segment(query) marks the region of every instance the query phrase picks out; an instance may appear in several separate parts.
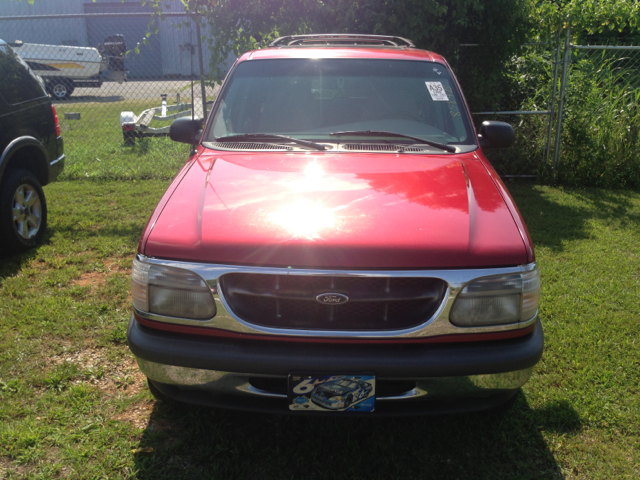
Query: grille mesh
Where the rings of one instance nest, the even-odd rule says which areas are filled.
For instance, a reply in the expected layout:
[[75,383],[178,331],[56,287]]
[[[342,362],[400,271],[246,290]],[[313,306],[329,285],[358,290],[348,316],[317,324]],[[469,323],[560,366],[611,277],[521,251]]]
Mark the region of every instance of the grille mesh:
[[[421,153],[428,149],[427,147],[390,144],[346,143],[340,145],[339,150],[347,151],[370,152],[396,152],[401,150],[403,152],[414,152]],[[292,151],[296,149],[292,146],[267,143],[233,142],[214,142],[210,144],[212,147],[227,150],[237,150],[276,151]],[[330,145],[324,144],[329,151],[334,148]]]
[[219,148],[231,150],[259,150],[282,151],[288,151],[293,149],[286,146],[274,144],[264,143],[231,142],[216,142],[211,144],[216,148]]
[[403,147],[398,145],[382,144],[342,144],[341,147],[346,150],[353,151],[357,150],[358,151],[396,151]]
[[348,143],[346,144],[341,144],[342,149],[350,151],[354,151],[393,152],[401,150],[404,152],[424,152],[426,147],[407,146],[391,144],[352,144]]
[[[394,330],[408,328],[422,324],[434,315],[444,298],[447,283],[440,279],[415,277],[361,277],[286,275],[238,273],[229,273],[220,278],[223,293],[231,310],[242,319],[250,323],[276,328],[324,330]],[[324,293],[338,293],[349,297],[349,302],[338,305],[325,305],[316,301],[316,297]]]

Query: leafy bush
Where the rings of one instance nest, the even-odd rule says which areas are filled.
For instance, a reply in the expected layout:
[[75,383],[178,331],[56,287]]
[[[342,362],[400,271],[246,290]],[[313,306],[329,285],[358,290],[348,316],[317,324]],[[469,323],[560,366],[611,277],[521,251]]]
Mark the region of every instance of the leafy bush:
[[[561,154],[555,182],[570,186],[591,186],[611,188],[640,188],[640,75],[637,67],[640,63],[640,52],[633,54],[627,51],[574,50],[568,80],[562,130]],[[500,175],[537,175],[542,182],[553,182],[551,167],[544,162],[548,116],[506,116],[490,118],[511,123],[517,132],[516,146],[508,149],[485,152]],[[553,78],[552,48],[546,53],[528,51],[510,61],[507,69],[513,103],[501,106],[506,110],[548,110]],[[476,118],[477,126],[485,118]]]
[[637,70],[619,67],[620,59],[612,58],[605,52],[598,55],[579,55],[571,70],[564,115],[561,159],[558,169],[558,182],[568,185],[593,186],[612,188],[640,188],[640,80]]
[[[497,111],[546,111],[550,106],[551,89],[553,76],[553,56],[556,50],[546,45],[529,46],[519,55],[511,58],[502,70],[505,79],[502,84],[509,88],[506,97],[491,109]],[[494,116],[474,115],[477,130],[483,120],[495,120],[507,122],[513,126],[516,132],[516,142],[512,148],[485,151],[486,155],[500,175],[536,175],[540,178],[545,178],[549,173],[544,162],[547,132],[549,119],[548,115],[508,115]]]
[[[546,134],[548,126],[548,115],[517,116],[511,115],[509,116],[492,116],[491,120],[505,121],[513,126],[516,132],[516,140],[515,145],[507,149],[491,150],[485,150],[485,154],[496,170],[501,176],[508,175],[537,175],[539,179],[547,178],[549,174],[549,169],[544,163],[546,143]],[[526,105],[521,108],[529,110],[537,109]],[[539,107],[538,109],[546,109],[546,106]]]

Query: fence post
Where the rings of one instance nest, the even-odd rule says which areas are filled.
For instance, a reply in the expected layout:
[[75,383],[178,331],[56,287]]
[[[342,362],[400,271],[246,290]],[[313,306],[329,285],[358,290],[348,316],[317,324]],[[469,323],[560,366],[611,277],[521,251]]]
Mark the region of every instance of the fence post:
[[[203,59],[202,46],[202,42],[200,26],[200,18],[196,18],[194,15],[193,20],[196,25],[197,44],[199,61],[200,76],[201,94],[202,98],[203,118],[206,122],[207,116],[206,95],[204,75]],[[195,108],[195,105],[192,107]]]
[[551,139],[553,127],[554,114],[554,110],[556,99],[558,75],[558,69],[560,58],[562,25],[560,25],[558,29],[557,40],[557,46],[554,64],[553,82],[552,93],[549,104],[549,118],[546,142],[544,161],[545,166],[549,164],[550,151],[551,145]]
[[563,67],[560,91],[560,98],[558,110],[558,116],[555,141],[553,163],[553,179],[556,180],[556,171],[560,156],[560,149],[561,135],[563,116],[563,110],[566,92],[568,70],[571,57],[571,48],[570,39],[571,27],[569,23],[566,35],[564,53]]

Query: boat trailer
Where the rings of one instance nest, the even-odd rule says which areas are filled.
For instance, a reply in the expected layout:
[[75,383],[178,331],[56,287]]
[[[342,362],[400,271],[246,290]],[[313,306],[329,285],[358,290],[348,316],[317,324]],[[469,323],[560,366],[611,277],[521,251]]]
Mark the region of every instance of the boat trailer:
[[[195,111],[191,111],[193,107],[192,103],[180,103],[180,95],[178,92],[177,97],[177,104],[169,106],[167,104],[167,94],[161,94],[162,99],[161,106],[157,107],[153,107],[143,111],[138,117],[132,111],[124,111],[120,113],[120,123],[123,134],[123,139],[126,145],[134,145],[137,138],[169,136],[170,125],[157,128],[149,126],[153,120],[164,121],[190,116],[197,120],[204,121],[204,114],[202,106],[202,102],[195,101]],[[214,102],[210,100],[207,104],[207,111],[209,111]]]

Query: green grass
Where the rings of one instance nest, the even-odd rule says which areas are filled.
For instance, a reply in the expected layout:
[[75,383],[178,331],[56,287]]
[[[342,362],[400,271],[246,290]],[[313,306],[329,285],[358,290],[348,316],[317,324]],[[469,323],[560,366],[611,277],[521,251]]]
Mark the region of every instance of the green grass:
[[544,357],[510,411],[434,417],[367,419],[271,416],[156,403],[149,394],[127,348],[125,334],[130,308],[128,272],[141,230],[168,182],[161,180],[127,182],[60,182],[46,187],[50,209],[50,225],[43,245],[28,253],[0,261],[0,479],[97,478],[188,479],[201,478],[357,478],[456,478],[460,479],[633,478],[640,477],[640,257],[640,194],[600,190],[566,190],[517,184],[510,188],[525,218],[535,244],[543,282],[541,310],[547,342]]
[[[109,103],[87,103],[57,104],[56,107],[65,144],[66,166],[60,180],[95,179],[171,179],[188,156],[189,146],[171,141],[168,137],[143,138],[138,140],[134,146],[124,145],[122,130],[119,121],[121,111],[133,111],[137,116],[147,108],[159,106],[158,102],[138,100],[127,100]],[[81,120],[65,120],[64,112],[76,112],[81,114]],[[166,122],[154,120],[150,126],[156,128],[165,126]]]

